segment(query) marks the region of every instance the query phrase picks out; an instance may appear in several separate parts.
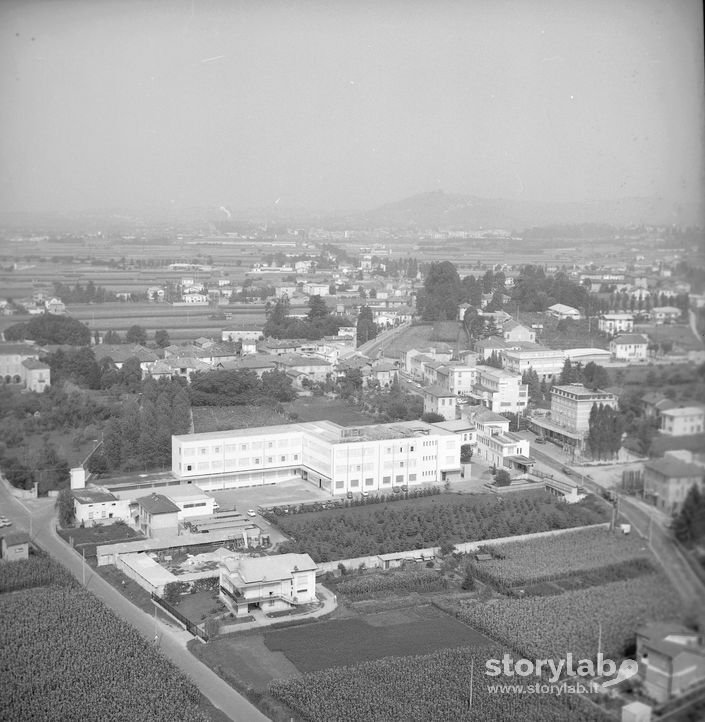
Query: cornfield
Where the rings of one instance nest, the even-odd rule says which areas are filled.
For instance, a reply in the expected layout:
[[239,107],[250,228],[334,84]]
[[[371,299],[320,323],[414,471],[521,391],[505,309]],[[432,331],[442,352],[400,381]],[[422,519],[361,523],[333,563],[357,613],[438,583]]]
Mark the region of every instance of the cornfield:
[[[476,649],[466,648],[447,649],[429,655],[409,657],[394,657],[316,672],[297,679],[275,681],[270,684],[269,691],[309,722],[391,722],[398,719],[408,722],[501,722],[520,719],[526,722],[564,722],[569,719],[584,722],[606,722],[608,718],[578,695],[499,693],[490,691],[487,684],[496,684],[496,679],[485,676],[485,662],[491,658],[501,659],[506,650],[490,647]],[[471,664],[474,656],[473,681],[471,686]],[[539,680],[522,678],[521,682],[530,683]]]
[[353,578],[340,582],[336,587],[337,592],[353,599],[359,599],[379,593],[390,592],[419,593],[445,590],[448,586],[448,580],[435,571],[417,571],[415,572],[394,572],[383,574],[371,574]]
[[0,593],[8,592],[41,586],[54,585],[69,587],[78,585],[75,578],[62,566],[49,557],[41,555],[37,555],[25,560],[16,561],[10,564],[0,564]]
[[469,571],[473,576],[502,590],[566,577],[583,575],[587,581],[588,577],[600,584],[654,571],[650,565],[651,555],[643,541],[636,537],[630,537],[601,529],[578,530],[570,534],[508,543],[487,548],[495,559],[469,563]]
[[30,589],[0,596],[0,615],[4,621],[0,628],[0,677],[3,687],[0,697],[0,720],[98,720],[105,722],[132,720],[207,722],[207,717],[198,710],[200,691],[154,649],[131,627],[119,619],[91,594],[79,588],[65,586]]
[[646,622],[677,618],[682,608],[681,600],[666,578],[659,574],[650,574],[626,581],[619,581],[576,591],[568,591],[555,596],[497,599],[482,604],[476,601],[451,599],[443,603],[445,610],[456,614],[457,618],[529,658],[564,657],[569,651],[577,658],[595,658],[599,643],[605,656],[621,660],[627,647],[634,639],[636,629]]

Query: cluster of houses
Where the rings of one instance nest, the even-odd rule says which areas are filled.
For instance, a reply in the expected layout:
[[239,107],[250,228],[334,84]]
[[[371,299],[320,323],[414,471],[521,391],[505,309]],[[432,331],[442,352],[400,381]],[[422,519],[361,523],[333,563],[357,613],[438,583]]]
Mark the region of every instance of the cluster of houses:
[[12,315],[16,313],[25,313],[33,316],[48,313],[54,315],[66,315],[66,307],[60,298],[52,296],[48,296],[42,291],[34,291],[31,297],[12,299],[0,299],[0,314],[5,315]]

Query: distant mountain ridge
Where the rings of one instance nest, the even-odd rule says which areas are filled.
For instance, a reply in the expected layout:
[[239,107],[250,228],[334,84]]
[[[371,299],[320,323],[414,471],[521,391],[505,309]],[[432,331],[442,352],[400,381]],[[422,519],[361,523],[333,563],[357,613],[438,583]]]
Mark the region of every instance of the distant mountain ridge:
[[521,230],[531,227],[555,224],[578,224],[591,223],[621,226],[638,225],[692,224],[697,216],[694,208],[675,208],[664,199],[639,197],[605,201],[565,202],[547,202],[523,200],[490,199],[467,195],[451,194],[440,190],[418,194],[365,212],[350,214],[345,217],[345,223],[365,226],[430,229],[435,228],[451,228],[466,229],[497,228]]

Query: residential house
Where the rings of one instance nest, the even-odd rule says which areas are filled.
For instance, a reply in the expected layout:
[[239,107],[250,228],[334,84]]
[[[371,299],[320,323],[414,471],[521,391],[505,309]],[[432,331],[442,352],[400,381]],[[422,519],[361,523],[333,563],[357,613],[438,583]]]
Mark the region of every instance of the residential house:
[[651,309],[650,314],[651,318],[655,323],[659,324],[672,323],[676,322],[680,319],[682,312],[680,308],[669,306],[664,306],[662,307],[655,307]]
[[223,342],[235,342],[248,340],[257,341],[262,338],[262,328],[261,324],[238,324],[222,330],[221,338]]
[[434,413],[440,415],[446,420],[452,420],[456,418],[456,412],[458,396],[452,392],[444,389],[439,386],[434,384],[423,388],[424,408],[424,413]]
[[130,517],[129,501],[121,499],[106,490],[96,487],[75,489],[71,493],[73,500],[74,516],[76,524],[86,526],[112,524],[118,520],[129,521]]
[[152,494],[136,499],[137,512],[134,518],[135,525],[146,537],[155,537],[175,535],[178,531],[178,516],[182,509],[164,495],[152,492]]
[[51,378],[50,367],[39,361],[39,357],[47,354],[46,349],[31,343],[21,343],[0,343],[0,384],[17,385],[32,391],[42,392],[51,384]]
[[177,478],[196,480],[200,488],[208,490],[275,483],[299,476],[334,496],[362,492],[390,492],[393,485],[416,485],[438,483],[460,474],[460,440],[454,434],[421,421],[399,422],[356,427],[342,427],[329,420],[303,423],[172,436],[172,471]]
[[318,282],[308,281],[303,284],[302,292],[309,296],[328,296],[330,293],[330,284],[326,282]]
[[509,319],[503,324],[501,332],[502,337],[505,341],[512,342],[525,342],[534,343],[536,340],[536,334],[535,330],[530,329],[511,319]]
[[686,497],[691,488],[696,485],[703,491],[704,486],[705,470],[703,466],[682,460],[677,453],[667,451],[662,458],[648,460],[644,465],[644,496],[665,513],[674,515],[679,512]]
[[184,292],[182,297],[183,303],[197,305],[208,305],[208,296],[204,294],[196,292]]
[[46,312],[53,315],[64,315],[66,312],[66,307],[64,303],[58,298],[54,297],[45,303]]
[[501,337],[497,335],[493,335],[475,342],[474,349],[480,360],[484,360],[492,356],[493,353],[503,358],[504,351],[513,350],[517,350],[521,347],[521,343],[506,341]]
[[634,362],[646,361],[648,350],[648,338],[640,334],[621,334],[611,340],[609,346],[612,357],[616,360],[620,360]]
[[468,406],[467,413],[468,419],[474,423],[476,428],[476,440],[478,457],[499,468],[505,468],[518,472],[525,473],[533,466],[534,462],[530,457],[530,442],[509,431],[509,420],[503,416],[492,411],[484,409],[478,410]]
[[654,419],[660,418],[660,415],[663,410],[678,408],[678,404],[661,393],[657,392],[647,392],[641,399],[641,403],[644,413],[647,418]]
[[634,328],[634,316],[630,313],[608,313],[600,316],[598,320],[598,329],[602,332],[611,335],[622,333],[632,333]]
[[170,358],[156,361],[151,367],[149,371],[149,375],[156,380],[163,378],[173,379],[176,378],[185,378],[189,384],[193,374],[199,372],[206,372],[212,370],[211,366],[200,359],[189,357],[182,357],[174,358]]
[[164,288],[159,286],[150,286],[146,292],[147,296],[147,300],[153,302],[163,302],[165,299],[166,293]]
[[18,531],[16,532],[7,532],[2,536],[0,546],[0,558],[5,562],[9,562],[25,560],[29,558],[30,537],[26,532]]
[[[400,363],[402,368],[408,373],[415,377],[419,378],[423,378],[423,371],[422,362],[430,360],[446,362],[451,360],[453,353],[451,348],[447,344],[439,343],[433,347],[417,349],[400,350]],[[424,356],[424,359],[416,359],[417,356]]]
[[394,362],[386,360],[379,360],[372,363],[372,365],[369,378],[373,378],[379,383],[382,388],[390,386],[393,382],[398,370]]
[[579,320],[581,317],[579,310],[561,303],[550,306],[547,310],[548,314],[554,317],[562,320],[566,319],[575,320]]
[[692,405],[693,406],[664,409],[660,411],[661,421],[661,432],[671,436],[685,436],[704,433],[705,429],[705,407]]
[[487,366],[478,366],[476,382],[469,396],[478,403],[497,413],[521,413],[526,409],[528,402],[528,386],[523,383],[520,375],[505,370]]
[[465,396],[470,394],[477,379],[477,368],[476,364],[470,365],[466,363],[452,361],[444,364],[436,368],[435,372],[436,382],[440,387],[458,396]]
[[705,681],[705,649],[701,635],[693,630],[673,622],[649,623],[637,629],[636,636],[636,657],[639,667],[639,675],[642,681],[642,688],[646,695],[659,703],[663,703],[688,691]]
[[302,347],[310,342],[305,339],[280,339],[268,338],[258,344],[259,350],[267,354],[274,355],[278,355],[300,353]]
[[221,563],[219,585],[221,598],[235,617],[245,616],[256,609],[269,613],[291,609],[303,604],[309,604],[316,601],[316,565],[308,554],[292,554],[258,557],[228,557]]
[[262,374],[266,372],[276,370],[276,366],[275,359],[271,356],[255,353],[236,360],[217,364],[216,368],[228,370],[244,370],[248,369],[254,371],[261,378]]
[[148,373],[152,366],[158,359],[157,354],[151,350],[144,347],[138,344],[97,344],[93,349],[96,360],[99,364],[104,358],[110,358],[114,364],[116,368],[121,369],[124,363],[131,358],[137,358],[140,362],[143,377]]
[[320,358],[307,356],[303,356],[298,354],[283,354],[273,358],[277,368],[288,373],[294,373],[297,377],[303,377],[314,383],[324,383],[331,372],[334,369],[330,363]]

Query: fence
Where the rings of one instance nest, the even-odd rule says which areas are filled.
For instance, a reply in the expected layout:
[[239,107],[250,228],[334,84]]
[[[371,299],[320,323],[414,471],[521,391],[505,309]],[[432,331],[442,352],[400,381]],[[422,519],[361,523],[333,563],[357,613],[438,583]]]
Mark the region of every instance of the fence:
[[210,637],[193,622],[177,609],[156,594],[152,593],[151,595],[152,601],[160,606],[183,625],[191,634],[200,638],[207,643]]

